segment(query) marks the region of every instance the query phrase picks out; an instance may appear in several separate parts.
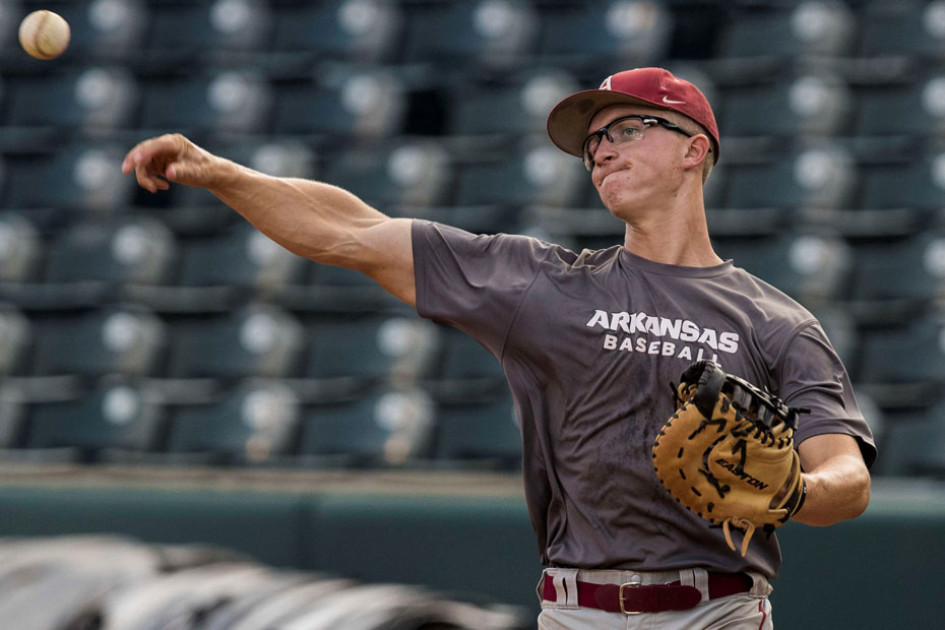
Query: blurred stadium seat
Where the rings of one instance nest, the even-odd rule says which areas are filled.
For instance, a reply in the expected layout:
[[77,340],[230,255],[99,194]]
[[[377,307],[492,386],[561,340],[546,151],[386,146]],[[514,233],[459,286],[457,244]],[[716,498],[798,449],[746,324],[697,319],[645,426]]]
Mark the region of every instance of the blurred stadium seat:
[[564,97],[580,89],[581,85],[571,73],[553,67],[530,68],[511,77],[493,78],[459,82],[449,90],[449,99],[447,132],[454,135],[483,135],[520,136],[528,134],[544,133],[548,112]]
[[44,281],[48,283],[63,284],[86,282],[96,282],[120,284],[161,284],[169,281],[178,251],[174,236],[164,224],[157,220],[140,217],[124,217],[109,223],[93,222],[80,223],[59,232],[55,241],[50,245]]
[[256,67],[210,70],[206,72],[142,77],[142,100],[140,126],[142,135],[176,131],[192,134],[243,134],[267,130],[274,99],[272,88],[267,78]]
[[727,87],[721,92],[719,126],[727,136],[775,136],[781,141],[792,142],[803,136],[817,137],[846,134],[850,130],[853,111],[852,93],[846,83],[839,75],[807,74],[791,78],[780,76],[773,81],[755,81]]
[[147,49],[151,16],[148,3],[144,0],[53,0],[42,7],[61,14],[70,24],[71,38],[67,56],[74,59],[89,60],[98,63],[125,62],[135,53],[140,54]]
[[406,114],[409,84],[390,67],[380,66],[365,68],[344,65],[309,72],[314,76],[304,76],[272,82],[276,92],[276,101],[273,107],[273,132],[280,135],[311,136],[322,136],[353,141],[363,141],[394,137],[402,132]]
[[945,134],[945,72],[932,70],[915,75],[911,74],[892,79],[860,84],[856,89],[857,113],[855,133],[860,136],[886,136],[899,135],[915,137],[922,140],[940,138]]
[[[268,51],[273,43],[272,34],[274,27],[276,6],[267,0],[216,0],[207,6],[210,38],[207,44],[208,53],[215,59],[226,59],[238,54],[260,55]],[[247,60],[253,57],[234,56],[239,60]]]
[[144,453],[155,449],[160,442],[164,417],[161,403],[149,392],[147,387],[135,382],[112,377],[103,380],[88,391],[47,391],[41,394],[31,393],[14,382],[7,387],[20,388],[18,399],[23,404],[20,431],[23,436],[0,455],[0,459],[25,459],[35,461],[65,461],[88,462],[101,461],[106,452]]
[[0,158],[0,187],[2,187],[2,205],[3,209],[32,210],[42,206],[52,205],[52,201],[47,196],[47,175],[54,156],[52,152],[43,149],[19,147],[18,149],[5,151]]
[[898,55],[914,57],[921,62],[939,62],[945,59],[945,51],[942,46],[945,36],[945,6],[941,1],[901,0],[890,2],[879,0],[869,0],[860,10],[860,38],[857,54],[866,57]]
[[433,139],[404,138],[380,145],[364,148],[341,149],[327,158],[322,180],[344,188],[356,194],[369,204],[383,211],[389,206],[430,206],[444,203],[453,177],[452,158],[445,146]]
[[929,211],[941,208],[942,197],[945,192],[945,148],[938,146],[930,146],[924,151],[914,153],[911,158],[903,160],[892,157],[888,162],[872,164],[864,177],[861,205],[866,208],[910,208]]
[[945,297],[945,236],[935,232],[923,232],[905,237],[864,240],[856,244],[854,251],[856,261],[852,282],[851,299],[873,304],[875,310],[882,310],[883,302],[905,301],[908,311],[918,312]]
[[140,94],[137,79],[129,70],[119,66],[87,66],[40,74],[6,74],[4,78],[2,139],[8,144],[20,137],[22,142],[61,142],[65,134],[73,133],[83,134],[88,137],[114,135],[117,131],[130,129],[136,123]]
[[28,352],[33,342],[32,326],[30,321],[21,311],[11,304],[0,302],[0,377],[8,377],[26,373]]
[[0,50],[9,50],[19,46],[17,37],[19,24],[25,14],[20,2],[16,1],[10,1],[0,4]]
[[5,212],[0,214],[0,288],[7,285],[34,281],[38,276],[46,254],[45,244],[37,227],[23,213]]
[[759,3],[730,15],[719,37],[719,45],[715,55],[721,60],[736,59],[740,60],[761,59],[781,61],[788,60],[792,62],[810,57],[842,57],[851,55],[857,41],[858,27],[857,16],[847,3],[831,0],[822,0],[799,3]]
[[[11,247],[7,256],[0,255],[0,261],[9,256],[11,273],[9,283],[0,276],[0,295],[28,309],[62,309],[101,304],[103,300],[126,300],[137,301],[151,288],[169,281],[177,253],[176,240],[164,224],[156,220],[129,216],[110,222],[82,222],[59,229],[44,251],[42,273],[30,273],[23,268],[30,260],[18,262],[14,259],[30,256],[25,250],[30,246],[29,234],[25,234],[22,244]],[[19,279],[11,274],[18,269]]]
[[133,195],[134,180],[125,177],[116,168],[124,154],[123,147],[113,143],[79,142],[58,147],[54,150],[31,149],[11,151],[3,154],[3,207],[18,210],[49,208],[58,210],[60,215],[98,216],[111,214],[127,204]]
[[945,473],[945,407],[940,400],[926,407],[907,407],[887,412],[884,424],[884,441],[877,460],[878,474],[885,476],[895,476],[910,477],[927,476],[941,478]]
[[315,178],[320,169],[320,162],[324,159],[318,147],[291,137],[267,136],[244,136],[234,143],[220,145],[214,152],[269,175],[284,177]]
[[156,0],[148,3],[148,35],[144,61],[168,69],[192,63],[208,50],[214,39],[210,9],[212,0]]
[[852,264],[852,251],[843,239],[823,234],[788,233],[765,237],[754,236],[734,238],[716,238],[716,247],[720,257],[733,259],[735,264],[785,292],[809,307],[842,299],[848,285]]
[[522,456],[521,433],[510,395],[499,395],[493,400],[458,401],[451,403],[438,403],[436,409],[436,436],[432,464],[445,467],[509,470],[516,470],[521,466]]
[[369,277],[361,272],[341,267],[311,263],[307,269],[308,273],[304,284],[291,286],[272,296],[272,301],[294,312],[367,314],[384,311],[401,306],[400,302]]
[[568,206],[575,205],[584,192],[587,181],[587,174],[581,162],[546,144],[525,140],[510,147],[469,156],[457,165],[456,181],[452,203],[457,206],[498,205],[515,208],[533,205],[545,205]]
[[91,378],[114,374],[133,376],[154,376],[161,370],[168,340],[165,322],[148,309],[140,305],[125,304],[77,311],[34,313],[30,320],[34,329],[31,374],[38,376],[77,375]]
[[370,63],[387,63],[393,61],[399,51],[398,47],[402,40],[404,4],[393,0],[327,0],[317,3],[295,2],[273,4],[274,14],[274,34],[270,51],[276,54],[290,55],[306,63],[322,62],[328,60]]
[[507,390],[507,383],[498,360],[477,341],[467,334],[448,326],[441,326],[441,338],[438,355],[424,387],[440,402],[475,401],[481,399],[491,399]]
[[[860,360],[856,368],[857,379],[865,384],[918,386],[925,395],[940,396],[941,387],[945,380],[945,326],[938,315],[933,314],[927,315],[918,315],[907,321],[863,329]],[[930,402],[917,395],[913,403],[920,404]],[[891,357],[908,357],[908,360],[890,360]]]
[[[190,238],[182,242],[179,270],[178,286],[182,304],[192,301],[197,308],[211,296],[215,299],[235,299],[238,295],[270,294],[299,280],[305,260],[291,253],[258,231],[245,221],[239,221],[231,229],[208,236]],[[212,304],[207,303],[207,308],[212,308]]]
[[727,186],[723,205],[729,208],[758,208],[777,207],[798,209],[825,209],[849,207],[855,195],[859,176],[854,156],[841,144],[828,141],[819,145],[790,151],[786,155],[758,162],[750,161],[727,165]]
[[159,456],[144,459],[180,464],[257,465],[272,463],[293,449],[299,415],[298,399],[292,389],[276,380],[247,380],[220,395],[202,401],[167,405],[167,437],[165,449]]
[[[942,208],[942,201],[945,196],[945,150],[938,146],[931,146],[923,150],[913,150],[904,155],[888,152],[884,155],[879,155],[870,162],[860,161],[859,168],[862,182],[856,207],[868,211],[897,211],[911,221],[914,226],[928,227]],[[887,229],[890,235],[900,234],[902,229],[893,224]],[[900,226],[908,227],[905,221],[900,220]],[[882,236],[880,231],[876,236]]]
[[540,32],[536,55],[541,62],[560,66],[580,72],[593,71],[593,76],[597,77],[628,68],[653,65],[664,57],[668,51],[674,26],[674,19],[668,3],[657,0],[623,0],[609,1],[594,0],[587,2],[545,3],[540,10]]
[[532,3],[527,0],[445,0],[438,2],[405,3],[405,30],[403,46],[403,59],[409,63],[426,63],[463,68],[480,67],[505,67],[527,60],[534,49],[538,26],[538,17]]
[[366,396],[317,402],[304,405],[301,418],[301,433],[299,438],[298,464],[307,467],[355,467],[400,466],[428,457],[435,423],[435,410],[433,400],[424,390],[414,388],[402,390],[381,388]]
[[249,304],[234,311],[214,314],[207,313],[180,315],[168,319],[169,359],[165,376],[177,379],[209,378],[230,382],[249,377],[285,377],[293,375],[297,370],[303,347],[304,331],[299,321],[288,312],[272,304]]
[[[897,424],[897,419],[905,416],[914,417],[915,410],[921,408],[940,408],[943,400],[941,393],[945,375],[945,347],[940,314],[929,310],[919,313],[895,312],[883,318],[872,315],[872,319],[864,319],[858,327],[858,347],[855,361],[847,365],[858,392],[865,394],[883,411],[883,421],[880,427],[880,452],[890,448],[889,441],[896,442],[896,432],[907,425]],[[901,457],[902,453],[890,453],[894,457]],[[881,467],[878,474],[888,474]]]
[[[742,208],[721,206],[707,207],[706,212],[710,233],[723,240],[733,238],[755,236],[767,237],[777,233],[804,228],[804,224],[797,220],[795,208],[789,207]],[[713,170],[712,178],[716,175]]]
[[943,149],[938,142],[921,143],[901,136],[869,137],[860,136],[853,139],[849,144],[855,164],[856,180],[854,192],[847,205],[804,209],[801,220],[812,226],[819,225],[839,232],[851,238],[865,241],[898,238],[910,235],[922,230],[936,229],[943,191]]
[[335,397],[365,392],[384,385],[412,386],[426,376],[439,344],[439,328],[427,321],[398,316],[372,315],[356,318],[349,315],[342,317],[318,317],[306,321],[305,327],[308,339],[301,374],[302,378],[314,380],[320,396]]

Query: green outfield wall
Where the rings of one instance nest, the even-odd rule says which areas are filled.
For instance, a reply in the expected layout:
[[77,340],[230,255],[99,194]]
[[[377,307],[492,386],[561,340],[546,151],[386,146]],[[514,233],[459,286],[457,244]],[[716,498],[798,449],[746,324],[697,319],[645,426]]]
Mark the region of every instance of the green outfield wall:
[[[247,473],[235,475],[219,471],[155,472],[100,469],[61,471],[57,474],[0,474],[0,537],[30,537],[75,534],[122,534],[145,542],[210,544],[242,553],[273,566],[332,573],[362,580],[419,584],[482,601],[498,601],[537,610],[534,588],[541,570],[517,475],[447,473],[309,474]],[[945,606],[945,483],[883,479],[874,484],[872,507],[861,518],[824,529],[789,523],[779,531],[786,562],[772,598],[778,629],[939,627]]]

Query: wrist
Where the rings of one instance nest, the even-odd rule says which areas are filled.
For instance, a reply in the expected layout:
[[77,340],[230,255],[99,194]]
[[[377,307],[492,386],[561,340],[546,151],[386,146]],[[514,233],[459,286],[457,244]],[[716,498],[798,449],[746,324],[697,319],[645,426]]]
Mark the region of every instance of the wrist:
[[792,511],[792,516],[798,514],[802,509],[806,500],[807,496],[808,489],[807,482],[803,475],[801,477],[801,483],[800,494],[798,498],[797,502]]
[[802,509],[807,497],[808,488],[805,476],[802,473],[799,483],[796,487],[792,495],[785,504],[788,511],[788,519],[794,518]]
[[241,190],[248,187],[253,188],[253,178],[262,174],[225,158],[211,154],[207,156],[207,160],[204,164],[204,187],[211,192],[222,198],[239,194]]

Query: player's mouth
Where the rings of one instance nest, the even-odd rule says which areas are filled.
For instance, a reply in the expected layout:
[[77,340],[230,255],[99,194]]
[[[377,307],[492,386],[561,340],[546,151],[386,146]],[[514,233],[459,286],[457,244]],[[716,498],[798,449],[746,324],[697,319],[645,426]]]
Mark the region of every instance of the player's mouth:
[[629,170],[632,167],[629,165],[625,165],[610,169],[598,178],[598,187],[603,185],[608,178],[613,174]]

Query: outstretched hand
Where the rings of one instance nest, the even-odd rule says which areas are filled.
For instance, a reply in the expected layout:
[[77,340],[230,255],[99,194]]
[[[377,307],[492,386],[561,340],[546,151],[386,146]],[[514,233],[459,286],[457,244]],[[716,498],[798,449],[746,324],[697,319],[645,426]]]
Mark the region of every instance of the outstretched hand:
[[168,134],[143,141],[129,151],[122,162],[122,173],[127,174],[135,173],[138,184],[150,192],[169,189],[171,182],[192,186],[209,187],[213,182],[214,175],[213,166],[220,159],[199,147],[180,134]]

